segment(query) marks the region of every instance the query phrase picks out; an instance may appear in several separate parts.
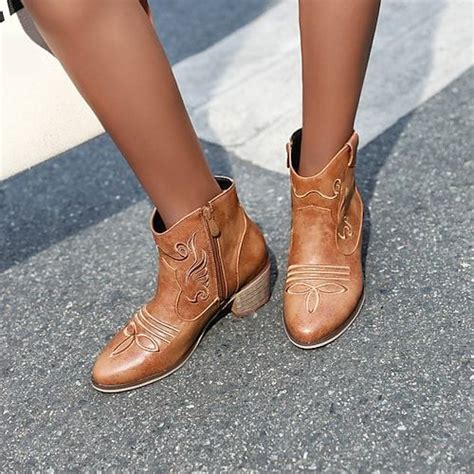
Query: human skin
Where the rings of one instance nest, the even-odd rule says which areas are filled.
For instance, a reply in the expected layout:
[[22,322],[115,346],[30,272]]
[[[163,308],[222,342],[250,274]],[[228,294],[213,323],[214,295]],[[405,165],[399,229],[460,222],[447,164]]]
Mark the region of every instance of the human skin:
[[[146,0],[23,0],[42,35],[84,98],[91,107],[124,156],[168,227],[190,212],[206,203],[221,191],[206,162],[205,156],[185,107],[167,57],[151,20]],[[299,0],[299,16],[302,62],[303,98],[303,134],[299,174],[308,176],[320,171],[351,135],[379,11],[380,0]]]
[[24,5],[32,16],[40,32],[84,98],[89,104],[126,159],[168,227],[190,212],[203,205],[220,192],[220,188],[212,175],[184,104],[167,57],[148,15],[146,2],[137,0],[25,0]]
[[380,4],[380,0],[299,0],[299,17],[302,63],[303,95],[303,128],[300,166],[297,172],[304,176],[314,175],[324,167],[352,134],[359,100],[375,31]]

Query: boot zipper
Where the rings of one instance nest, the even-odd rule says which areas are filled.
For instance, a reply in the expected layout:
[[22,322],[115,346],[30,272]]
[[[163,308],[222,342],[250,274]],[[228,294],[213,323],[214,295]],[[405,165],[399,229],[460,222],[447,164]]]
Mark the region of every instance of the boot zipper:
[[216,274],[218,290],[218,296],[221,301],[225,297],[224,280],[223,270],[222,266],[222,262],[217,240],[220,235],[220,230],[212,214],[213,212],[212,203],[207,203],[209,204],[203,207],[203,214],[205,218],[210,236],[211,236],[211,244],[215,262],[216,264]]

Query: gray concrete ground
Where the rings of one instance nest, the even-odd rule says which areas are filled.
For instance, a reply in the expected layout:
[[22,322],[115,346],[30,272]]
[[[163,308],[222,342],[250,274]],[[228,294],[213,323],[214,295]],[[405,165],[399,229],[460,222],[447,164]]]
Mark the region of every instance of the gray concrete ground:
[[360,151],[358,178],[368,209],[365,227],[367,302],[357,323],[339,341],[319,351],[302,351],[290,345],[282,331],[281,295],[285,269],[289,218],[288,178],[242,161],[211,143],[203,143],[215,171],[235,175],[244,204],[263,228],[275,257],[273,298],[267,306],[243,321],[227,317],[212,328],[188,364],[170,378],[137,391],[114,395],[99,394],[89,386],[89,370],[97,351],[153,289],[155,252],[146,228],[150,206],[108,138],[103,136],[2,184],[1,191],[7,205],[0,224],[7,243],[2,250],[3,270],[0,279],[3,326],[1,360],[2,439],[0,455],[2,471],[111,469],[169,471],[257,469],[263,471],[299,470],[338,471],[468,471],[470,452],[469,358],[471,309],[469,287],[471,275],[469,262],[472,160],[473,73],[472,69],[413,113],[409,114]]

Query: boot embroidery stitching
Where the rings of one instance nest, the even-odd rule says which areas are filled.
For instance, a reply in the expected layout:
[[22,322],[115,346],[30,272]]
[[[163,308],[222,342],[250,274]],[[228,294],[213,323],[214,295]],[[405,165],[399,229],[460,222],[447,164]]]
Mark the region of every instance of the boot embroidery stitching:
[[126,337],[115,348],[111,354],[113,356],[120,355],[130,348],[135,343],[141,349],[148,352],[160,352],[160,343],[170,343],[179,332],[177,328],[170,324],[165,322],[150,314],[146,308],[142,306],[134,315],[122,332]]
[[349,238],[353,236],[353,230],[352,226],[349,221],[347,215],[343,215],[343,221],[342,232],[337,231],[338,236],[342,239],[344,239]]
[[[340,205],[340,210],[343,211],[339,213],[338,225],[336,231],[338,237],[344,240],[353,237],[353,227],[349,220],[347,213],[351,204],[355,189],[355,181],[352,171],[347,180],[347,174],[346,172],[344,192],[342,196],[342,201]],[[349,183],[347,182],[349,178]]]
[[172,255],[164,252],[167,256],[176,261],[181,262],[186,260],[192,255],[193,261],[184,274],[184,282],[180,282],[177,275],[177,269],[172,267],[175,273],[175,277],[179,290],[179,298],[183,294],[189,302],[194,303],[208,299],[209,295],[209,281],[208,256],[204,249],[196,249],[196,233],[193,233],[186,243],[182,242],[175,243],[175,249],[178,255]]
[[290,294],[304,296],[306,310],[311,314],[318,308],[322,294],[341,294],[349,289],[339,281],[349,281],[350,272],[350,268],[346,266],[326,265],[302,264],[300,265],[290,265],[288,271],[286,292]]
[[247,216],[244,209],[239,205],[240,214],[243,218],[243,229],[238,246],[238,248],[235,265],[236,286],[235,289],[236,291],[240,286],[240,275],[239,271],[241,254],[245,237],[247,233],[248,225]]
[[177,262],[185,262],[188,258],[193,257],[193,261],[187,269],[183,272],[182,265],[175,267],[170,264],[165,258],[163,260],[173,273],[178,290],[175,302],[175,310],[178,317],[183,321],[191,322],[199,319],[213,309],[218,301],[217,297],[196,315],[190,316],[183,314],[181,302],[184,295],[188,302],[197,305],[201,302],[208,300],[211,295],[210,291],[209,260],[208,253],[203,249],[198,249],[196,245],[197,233],[195,232],[191,236],[186,243],[182,242],[175,244],[175,248],[177,255],[170,254],[161,249],[164,255]]
[[315,189],[314,190],[310,190],[304,193],[300,194],[299,195],[293,186],[292,190],[293,188],[293,194],[298,198],[304,198],[311,194],[316,194],[325,199],[332,200],[336,199],[339,195],[341,190],[342,182],[340,178],[337,178],[333,183],[333,194],[331,195],[327,195],[320,191]]

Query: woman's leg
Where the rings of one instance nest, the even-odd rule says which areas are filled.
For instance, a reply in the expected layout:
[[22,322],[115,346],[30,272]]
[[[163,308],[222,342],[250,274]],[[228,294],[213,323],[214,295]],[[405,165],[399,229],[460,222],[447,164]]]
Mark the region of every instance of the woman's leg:
[[23,0],[44,38],[79,90],[120,149],[163,218],[165,225],[169,226],[219,193],[220,188],[211,173],[183,102],[166,55],[147,14],[145,0]]
[[358,135],[353,130],[355,116],[374,32],[380,0],[300,0],[300,23],[303,66],[303,127],[294,132],[287,143],[288,163],[290,168],[291,194],[291,236],[288,255],[288,269],[283,297],[285,327],[289,338],[296,346],[307,349],[321,347],[340,337],[359,314],[364,301],[364,282],[361,257],[363,214],[363,203],[354,178]]
[[375,29],[380,4],[380,0],[299,0],[299,14],[303,80],[303,128],[299,174],[306,176],[312,175],[320,171],[349,138],[353,130],[355,117]]

